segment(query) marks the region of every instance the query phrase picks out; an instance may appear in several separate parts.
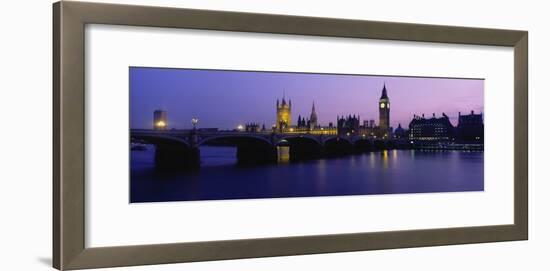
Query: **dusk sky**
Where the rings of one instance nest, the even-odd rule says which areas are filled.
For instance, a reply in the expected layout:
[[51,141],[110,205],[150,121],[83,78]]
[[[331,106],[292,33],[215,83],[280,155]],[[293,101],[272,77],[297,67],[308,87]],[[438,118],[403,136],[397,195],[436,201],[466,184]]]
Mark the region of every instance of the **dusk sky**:
[[265,123],[268,128],[276,122],[276,100],[281,99],[284,92],[287,100],[292,100],[292,125],[295,125],[299,115],[309,117],[313,100],[315,104],[320,125],[326,126],[330,122],[336,122],[336,115],[359,115],[362,120],[374,119],[378,125],[378,101],[385,82],[391,106],[390,116],[391,124],[395,129],[400,122],[403,127],[407,127],[414,114],[431,117],[433,112],[439,117],[444,111],[450,118],[452,123],[456,126],[459,111],[468,115],[472,109],[477,113],[485,111],[483,97],[484,81],[479,79],[459,79],[328,74],[282,73],[152,68],[130,67],[130,127],[152,129],[153,111],[159,109],[167,111],[169,128],[183,129],[192,127],[191,118],[195,116],[199,118],[198,128],[234,129],[237,125],[249,122]]

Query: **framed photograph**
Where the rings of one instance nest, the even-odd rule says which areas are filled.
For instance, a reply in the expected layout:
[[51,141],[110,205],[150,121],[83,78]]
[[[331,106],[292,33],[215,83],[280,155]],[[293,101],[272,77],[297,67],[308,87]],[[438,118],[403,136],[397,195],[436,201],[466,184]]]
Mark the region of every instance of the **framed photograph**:
[[54,162],[53,265],[62,270],[351,251],[523,240],[527,240],[527,31],[521,31],[259,14],[76,2],[60,2],[53,4],[54,56]]

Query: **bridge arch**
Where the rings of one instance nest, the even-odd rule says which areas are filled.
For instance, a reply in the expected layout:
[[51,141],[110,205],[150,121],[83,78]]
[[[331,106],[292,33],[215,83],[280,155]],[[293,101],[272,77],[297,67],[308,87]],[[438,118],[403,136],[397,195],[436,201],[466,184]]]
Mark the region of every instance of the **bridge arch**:
[[277,155],[275,147],[270,140],[270,139],[260,135],[249,135],[228,134],[224,135],[218,135],[206,137],[198,141],[197,146],[205,145],[224,146],[232,146],[237,147],[237,160],[239,164],[256,164],[271,163],[277,161]]
[[178,170],[192,168],[198,168],[200,165],[200,154],[198,148],[193,148],[189,142],[182,138],[167,135],[131,133],[131,139],[141,140],[151,144],[155,145],[155,164],[158,169]]
[[217,142],[222,142],[222,141],[229,145],[230,144],[234,144],[236,145],[244,141],[255,141],[262,142],[266,144],[271,146],[273,145],[271,141],[267,138],[263,136],[259,135],[243,135],[233,134],[225,135],[221,135],[211,136],[200,139],[197,145],[205,145],[206,143],[219,141]]
[[317,136],[318,137],[311,135],[287,135],[281,138],[284,139],[288,141],[312,141],[322,146],[323,144],[322,140]]
[[141,140],[154,145],[166,144],[177,145],[182,145],[188,148],[192,148],[191,147],[188,141],[182,138],[178,137],[158,134],[131,134],[131,138],[134,139]]
[[322,156],[323,149],[323,145],[320,139],[317,137],[309,135],[289,135],[282,138],[290,148],[289,151],[291,161],[296,161],[312,159],[316,159]]
[[322,143],[323,145],[326,144],[327,141],[338,140],[343,140],[351,144],[353,144],[353,143],[352,139],[348,137],[344,137],[336,135],[331,135],[322,138]]

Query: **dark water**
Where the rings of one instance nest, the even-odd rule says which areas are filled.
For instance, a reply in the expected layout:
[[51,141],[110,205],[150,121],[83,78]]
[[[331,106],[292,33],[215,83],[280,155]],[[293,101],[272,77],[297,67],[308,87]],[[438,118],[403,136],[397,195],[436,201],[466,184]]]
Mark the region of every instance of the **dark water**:
[[248,167],[236,166],[235,149],[224,147],[201,147],[202,167],[197,173],[158,173],[154,168],[154,147],[149,146],[147,151],[131,151],[131,202],[147,202],[261,198],[381,194],[472,191],[480,191],[484,190],[483,173],[483,152],[398,150],[382,151],[331,159],[314,160],[304,162]]

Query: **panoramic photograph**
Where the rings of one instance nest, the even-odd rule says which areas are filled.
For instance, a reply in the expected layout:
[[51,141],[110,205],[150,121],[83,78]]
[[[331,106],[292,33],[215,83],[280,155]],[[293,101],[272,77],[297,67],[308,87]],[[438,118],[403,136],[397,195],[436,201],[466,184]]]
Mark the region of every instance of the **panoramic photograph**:
[[447,78],[402,76],[254,71],[129,67],[130,117],[129,121],[130,203],[181,201],[280,198],[483,191],[484,187],[484,80],[477,78]]

